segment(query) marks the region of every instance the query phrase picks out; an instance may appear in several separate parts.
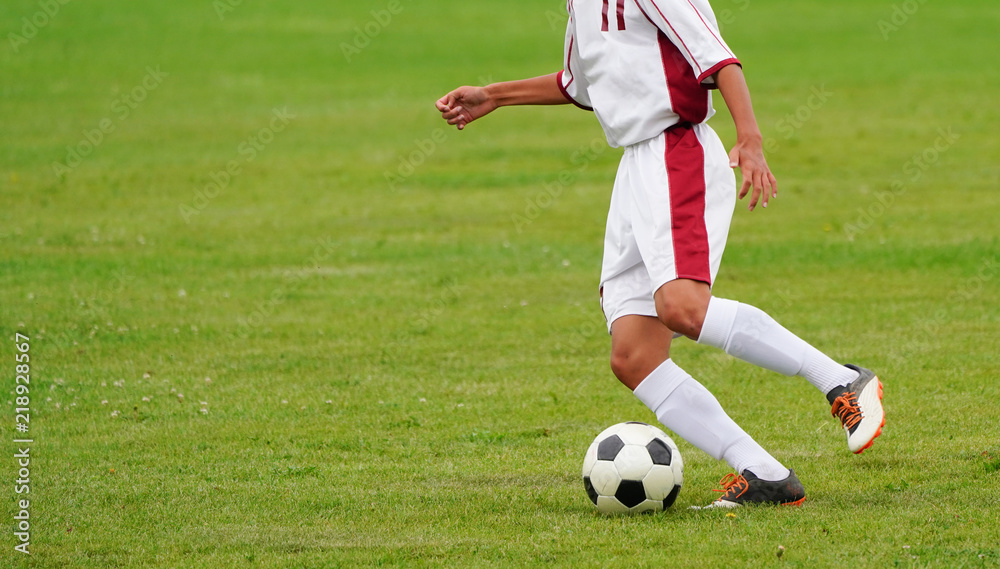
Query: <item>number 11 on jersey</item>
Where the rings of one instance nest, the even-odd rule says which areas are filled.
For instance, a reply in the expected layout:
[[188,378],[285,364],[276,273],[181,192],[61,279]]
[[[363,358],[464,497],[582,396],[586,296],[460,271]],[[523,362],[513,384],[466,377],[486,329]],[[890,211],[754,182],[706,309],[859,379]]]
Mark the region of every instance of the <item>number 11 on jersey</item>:
[[[625,23],[624,14],[625,0],[617,0],[616,12],[617,18],[617,28],[620,32],[625,30]],[[610,0],[603,0],[602,25],[602,32],[609,32],[609,18]]]

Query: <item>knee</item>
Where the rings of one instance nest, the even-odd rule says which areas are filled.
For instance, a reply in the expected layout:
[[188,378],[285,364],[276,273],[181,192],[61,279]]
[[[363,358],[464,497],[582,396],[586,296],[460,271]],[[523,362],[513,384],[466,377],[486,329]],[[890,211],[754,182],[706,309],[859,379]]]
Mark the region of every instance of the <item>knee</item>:
[[674,281],[658,290],[655,296],[655,304],[658,318],[668,329],[696,340],[700,335],[711,296],[710,289],[702,283],[694,283],[690,281]]
[[625,385],[633,390],[654,370],[667,359],[669,354],[657,353],[639,346],[630,346],[628,347],[620,347],[612,350],[610,362],[611,369],[615,376]]
[[633,363],[630,357],[631,355],[629,351],[619,349],[611,351],[610,366],[613,373],[618,379],[624,383],[628,384],[627,379],[634,375],[632,367]]
[[658,319],[671,330],[691,338],[697,339],[700,334],[704,321],[705,315],[705,311],[694,305],[674,303],[667,303],[661,307],[658,302],[657,309]]

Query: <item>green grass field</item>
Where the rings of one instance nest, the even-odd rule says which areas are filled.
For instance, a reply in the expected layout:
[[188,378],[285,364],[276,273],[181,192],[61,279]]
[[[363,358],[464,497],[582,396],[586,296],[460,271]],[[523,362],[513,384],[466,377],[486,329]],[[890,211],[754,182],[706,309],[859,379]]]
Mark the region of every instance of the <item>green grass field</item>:
[[[674,359],[715,392],[734,418],[801,477],[809,496],[803,508],[696,512],[729,469],[682,441],[686,484],[674,508],[660,515],[608,518],[593,511],[578,476],[584,452],[594,435],[613,422],[655,419],[610,373],[606,332],[596,293],[607,201],[620,151],[607,149],[594,116],[571,107],[507,109],[461,132],[444,129],[432,102],[455,86],[539,75],[560,69],[565,2],[296,2],[213,0],[163,2],[6,0],[0,8],[0,367],[3,384],[0,566],[33,568],[186,567],[1000,567],[998,536],[1000,321],[1000,137],[1000,70],[993,62],[1000,9],[995,1],[717,0],[714,5],[729,43],[743,61],[782,194],[766,211],[738,209],[716,293],[757,305],[834,357],[877,369],[886,384],[887,427],[871,451],[851,456],[823,398],[807,382],[765,372],[688,341],[677,343]],[[16,433],[16,333],[30,338],[29,432]],[[19,500],[29,499],[30,557],[15,550]],[[15,440],[30,436],[30,483],[20,484]],[[723,110],[711,122],[727,144],[734,142],[732,124]]]

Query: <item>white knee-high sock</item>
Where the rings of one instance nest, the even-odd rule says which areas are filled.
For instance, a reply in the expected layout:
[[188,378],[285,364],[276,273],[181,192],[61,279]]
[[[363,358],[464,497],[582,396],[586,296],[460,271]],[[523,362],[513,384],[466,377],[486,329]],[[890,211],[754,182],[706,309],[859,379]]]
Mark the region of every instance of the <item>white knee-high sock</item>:
[[710,302],[698,342],[722,349],[727,353],[752,364],[786,375],[801,375],[825,394],[838,387],[846,385],[858,377],[856,372],[839,364],[783,327],[767,314],[755,307],[734,301],[712,297]]
[[649,375],[634,391],[635,396],[652,410],[660,422],[683,439],[717,459],[723,459],[738,472],[749,470],[764,480],[782,480],[788,476],[789,471],[757,443],[727,415],[715,397],[703,386],[669,359]]

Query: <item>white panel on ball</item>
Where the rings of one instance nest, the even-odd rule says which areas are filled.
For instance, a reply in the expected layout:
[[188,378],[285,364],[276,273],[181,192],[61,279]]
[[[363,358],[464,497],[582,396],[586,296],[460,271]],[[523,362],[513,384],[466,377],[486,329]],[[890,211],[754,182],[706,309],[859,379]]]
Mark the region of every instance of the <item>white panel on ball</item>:
[[654,512],[663,510],[663,500],[647,500],[630,510],[630,513],[635,513]]
[[653,465],[643,481],[648,499],[662,501],[667,497],[679,481],[675,480],[675,476],[674,471],[671,466],[659,465]]
[[587,477],[593,468],[597,461],[598,444],[592,444],[588,449],[584,460],[582,472],[584,477]]
[[613,496],[617,490],[620,483],[621,479],[614,463],[609,461],[597,461],[590,473],[590,477],[591,483],[599,495],[606,496]]
[[606,514],[624,514],[629,513],[629,509],[618,501],[614,496],[608,496],[600,495],[596,505],[599,511]]
[[643,423],[624,423],[616,434],[627,444],[635,444],[643,446],[650,442],[657,434],[658,429]]
[[645,446],[631,444],[627,444],[617,455],[614,462],[620,476],[624,479],[642,481],[654,464]]

